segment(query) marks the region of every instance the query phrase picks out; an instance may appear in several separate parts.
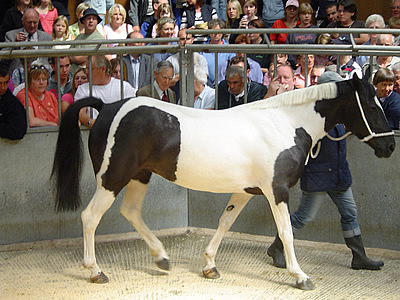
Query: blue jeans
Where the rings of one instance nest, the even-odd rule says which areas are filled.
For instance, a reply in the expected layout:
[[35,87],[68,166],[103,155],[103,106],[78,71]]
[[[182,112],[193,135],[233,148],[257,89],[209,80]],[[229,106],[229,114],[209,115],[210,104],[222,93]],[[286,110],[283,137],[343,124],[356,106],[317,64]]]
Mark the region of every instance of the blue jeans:
[[349,188],[345,191],[333,190],[325,192],[308,192],[302,191],[302,197],[297,211],[291,214],[291,223],[294,231],[298,230],[314,219],[322,202],[324,201],[326,193],[327,193],[336,206],[341,216],[340,220],[344,238],[350,238],[361,234],[357,218],[357,208],[353,196],[351,188]]

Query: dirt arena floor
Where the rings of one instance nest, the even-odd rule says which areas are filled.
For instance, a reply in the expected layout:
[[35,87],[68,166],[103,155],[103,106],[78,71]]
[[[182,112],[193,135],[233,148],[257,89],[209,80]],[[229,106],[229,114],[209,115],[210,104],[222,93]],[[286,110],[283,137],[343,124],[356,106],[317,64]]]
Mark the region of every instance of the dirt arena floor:
[[394,251],[378,249],[367,249],[368,255],[376,259],[384,259],[385,265],[381,271],[352,270],[349,266],[351,258],[350,251],[344,245],[299,241],[295,241],[295,248],[298,260],[303,271],[309,275],[316,288],[311,291],[302,291],[294,288],[295,280],[288,275],[286,270],[275,268],[266,253],[267,247],[272,241],[271,237],[234,233],[228,233],[222,243],[216,259],[221,278],[216,280],[204,279],[200,271],[204,265],[202,254],[215,231],[195,228],[156,231],[156,235],[160,238],[170,256],[172,269],[168,274],[157,269],[145,243],[138,237],[137,233],[105,236],[98,236],[96,247],[98,263],[111,281],[105,285],[92,284],[89,280],[90,272],[82,267],[83,248],[81,239],[73,239],[0,246],[0,300],[13,299],[180,299],[202,299],[206,300],[229,299],[394,299],[400,299],[400,251]]

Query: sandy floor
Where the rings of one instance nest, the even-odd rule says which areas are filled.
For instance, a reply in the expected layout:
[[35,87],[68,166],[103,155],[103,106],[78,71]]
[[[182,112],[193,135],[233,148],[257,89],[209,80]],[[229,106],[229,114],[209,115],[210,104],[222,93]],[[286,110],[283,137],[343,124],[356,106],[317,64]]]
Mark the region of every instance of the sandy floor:
[[96,248],[98,262],[111,281],[104,285],[91,284],[88,278],[89,272],[81,264],[83,253],[81,239],[52,241],[16,245],[0,246],[0,299],[190,299],[389,299],[400,299],[400,252],[378,249],[367,249],[368,254],[374,258],[379,258],[385,260],[385,267],[380,271],[356,271],[349,268],[351,258],[350,251],[343,245],[297,241],[295,245],[297,256],[301,267],[310,277],[317,289],[311,291],[302,291],[294,288],[294,279],[289,276],[285,270],[275,268],[271,264],[272,260],[266,254],[267,245],[271,244],[273,238],[234,233],[229,233],[222,243],[217,258],[217,266],[222,278],[215,280],[209,280],[202,277],[201,270],[204,265],[202,254],[214,231],[192,228],[188,229],[166,230],[156,232],[170,256],[172,269],[168,274],[157,269],[144,242],[135,233],[131,234],[98,237]]

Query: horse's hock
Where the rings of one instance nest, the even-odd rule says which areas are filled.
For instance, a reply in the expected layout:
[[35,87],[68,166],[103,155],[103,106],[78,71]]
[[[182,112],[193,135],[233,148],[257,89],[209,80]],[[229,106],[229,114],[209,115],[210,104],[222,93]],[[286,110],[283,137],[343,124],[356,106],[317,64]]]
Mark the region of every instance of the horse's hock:
[[205,279],[200,272],[203,262],[202,254],[214,231],[194,228],[163,230],[156,233],[164,244],[171,258],[171,271],[167,273],[159,271],[149,253],[146,245],[136,233],[104,236],[97,237],[97,258],[110,279],[109,283],[102,285],[89,283],[88,271],[81,266],[82,248],[82,238],[4,246],[0,246],[0,270],[3,275],[0,293],[0,299],[42,299],[45,291],[45,299],[91,299],[95,298],[110,299],[337,299],[341,298],[358,299],[398,299],[398,290],[400,271],[400,253],[396,251],[375,249],[367,249],[369,256],[384,259],[385,265],[381,271],[354,270],[349,267],[351,258],[350,251],[343,245],[299,241],[295,242],[297,256],[304,269],[308,272],[316,286],[315,290],[306,292],[293,288],[293,281],[284,269],[275,268],[266,252],[267,247],[272,241],[271,237],[234,233],[228,233],[221,245],[220,251],[217,257],[221,278],[216,280]]

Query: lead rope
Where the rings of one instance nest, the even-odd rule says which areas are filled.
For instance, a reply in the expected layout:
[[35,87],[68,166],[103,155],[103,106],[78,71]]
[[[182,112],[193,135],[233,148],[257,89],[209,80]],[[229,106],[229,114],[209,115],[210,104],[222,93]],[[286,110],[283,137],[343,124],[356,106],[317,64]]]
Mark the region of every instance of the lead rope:
[[[360,99],[357,90],[355,93],[360,112],[365,125],[367,129],[370,134],[362,139],[359,140],[362,142],[366,142],[375,137],[380,137],[394,135],[393,131],[389,132],[379,133],[372,132],[361,105]],[[315,153],[313,153],[313,148],[311,148],[306,158],[305,165],[307,165],[309,158],[310,157],[314,159],[317,157],[320,151],[320,147],[321,141],[318,141],[317,146]],[[333,141],[340,141],[348,137],[353,132],[349,131],[342,136],[337,138],[333,137],[328,134],[327,133],[327,137]]]

